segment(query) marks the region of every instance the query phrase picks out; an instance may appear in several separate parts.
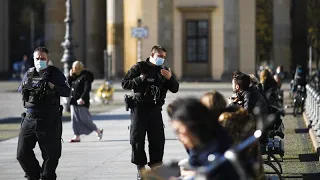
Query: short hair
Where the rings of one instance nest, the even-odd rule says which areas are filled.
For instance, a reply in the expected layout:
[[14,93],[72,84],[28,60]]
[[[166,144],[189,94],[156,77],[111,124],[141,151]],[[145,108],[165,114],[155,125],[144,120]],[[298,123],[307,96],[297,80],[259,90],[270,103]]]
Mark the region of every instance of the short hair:
[[34,52],[40,51],[41,52],[46,52],[44,53],[49,54],[49,50],[45,47],[39,47],[35,48]]
[[235,71],[233,74],[232,78],[235,82],[235,83],[239,85],[242,90],[247,90],[249,88],[250,84],[250,76],[239,71]]
[[159,45],[156,45],[152,47],[151,52],[157,52],[161,51],[166,52],[166,49],[163,47]]

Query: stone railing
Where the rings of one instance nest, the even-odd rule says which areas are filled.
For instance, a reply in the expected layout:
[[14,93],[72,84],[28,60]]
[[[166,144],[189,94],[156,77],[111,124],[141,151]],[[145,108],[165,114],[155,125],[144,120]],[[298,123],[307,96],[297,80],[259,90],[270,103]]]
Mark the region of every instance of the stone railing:
[[307,95],[305,103],[305,109],[304,118],[306,121],[310,129],[309,128],[309,133],[313,142],[313,144],[316,150],[319,154],[320,140],[320,89],[319,84],[317,80],[312,80],[308,85],[307,83],[306,89]]

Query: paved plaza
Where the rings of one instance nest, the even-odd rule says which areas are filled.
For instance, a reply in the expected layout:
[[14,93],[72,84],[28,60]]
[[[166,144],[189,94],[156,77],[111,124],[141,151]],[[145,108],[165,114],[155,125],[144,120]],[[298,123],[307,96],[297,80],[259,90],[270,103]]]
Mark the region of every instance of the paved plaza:
[[[73,135],[70,121],[63,124],[63,137],[64,141],[62,155],[57,171],[58,180],[91,180],[95,179],[112,180],[131,180],[135,179],[136,173],[136,167],[130,163],[131,149],[129,142],[129,132],[128,127],[130,124],[129,114],[125,109],[124,104],[110,111],[97,114],[93,116],[94,122],[100,127],[104,129],[104,136],[101,141],[97,141],[94,133],[88,136],[82,136],[82,143],[68,143],[68,141]],[[313,151],[308,134],[303,131],[297,133],[296,129],[305,129],[303,121],[288,114],[284,119],[286,129],[285,146],[286,153],[284,158],[287,158],[283,164],[284,174],[289,179],[303,179],[316,177],[320,171],[320,166],[318,161],[308,161],[304,162],[301,156],[311,154],[312,156]],[[165,110],[168,103],[178,97],[190,96],[199,96],[208,91],[215,89],[223,93],[227,97],[231,95],[231,83],[181,83],[180,91],[176,94],[168,93],[166,104],[164,107],[163,115],[165,126],[166,140],[164,161],[177,160],[187,157],[183,147],[176,138],[169,124],[167,114]],[[24,173],[21,168],[15,157],[16,155],[17,138],[13,138],[8,140],[0,142],[0,180],[23,180]],[[0,111],[1,115],[0,119],[17,115],[21,108],[20,94],[12,92],[12,88],[3,89],[4,85],[1,84],[0,100],[1,106]],[[129,93],[129,91],[122,91],[119,83],[115,83],[116,92],[115,95],[115,101],[122,101],[125,93]],[[35,152],[38,159],[42,164],[41,154],[37,146]],[[146,142],[146,151],[148,146]],[[287,83],[284,88],[288,87]],[[13,109],[9,112],[12,107]]]

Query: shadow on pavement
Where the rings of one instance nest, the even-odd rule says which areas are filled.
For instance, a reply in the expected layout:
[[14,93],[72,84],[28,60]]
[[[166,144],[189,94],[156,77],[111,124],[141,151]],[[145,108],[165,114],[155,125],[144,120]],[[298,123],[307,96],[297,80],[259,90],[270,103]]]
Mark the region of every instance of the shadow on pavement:
[[309,131],[309,129],[307,128],[297,128],[299,129],[295,129],[295,133],[300,134],[308,133]]
[[[111,140],[107,140],[93,141],[82,141],[85,142],[128,142],[131,140],[127,139],[115,139]],[[171,138],[168,138],[164,140],[168,141],[176,141],[179,139]],[[147,142],[147,139],[146,140]]]
[[308,154],[299,154],[299,158],[300,162],[308,162],[315,161],[319,161],[319,156],[315,153],[310,153]]
[[302,176],[303,180],[317,180],[318,179],[319,180],[320,178],[320,173],[305,173],[307,174],[302,174]]
[[92,118],[95,122],[96,121],[113,120],[128,120],[130,119],[130,115],[128,114],[106,114],[104,115],[93,115]]
[[[10,117],[8,118],[0,119],[0,124],[16,123],[20,123],[21,121],[21,117]],[[63,116],[62,119],[63,122],[67,122],[72,120],[71,119],[70,116]]]
[[[116,120],[128,120],[130,119],[130,115],[128,114],[108,114],[104,115],[92,115],[92,119],[95,121],[99,121]],[[0,124],[15,123],[20,123],[21,121],[21,117],[7,117],[9,118],[0,119]],[[63,116],[62,119],[63,122],[67,122],[71,121],[71,117],[69,116]]]

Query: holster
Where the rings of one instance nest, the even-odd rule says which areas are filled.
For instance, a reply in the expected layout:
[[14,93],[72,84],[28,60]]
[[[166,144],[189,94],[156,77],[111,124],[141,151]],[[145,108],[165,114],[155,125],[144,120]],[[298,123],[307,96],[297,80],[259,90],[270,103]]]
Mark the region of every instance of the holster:
[[125,95],[124,98],[126,106],[126,111],[129,111],[129,109],[133,109],[135,105],[134,96],[132,95]]
[[63,115],[63,110],[64,108],[61,104],[59,107],[60,117],[64,116]]
[[22,125],[23,122],[25,117],[26,117],[26,112],[23,112],[21,115],[21,120],[20,124]]

